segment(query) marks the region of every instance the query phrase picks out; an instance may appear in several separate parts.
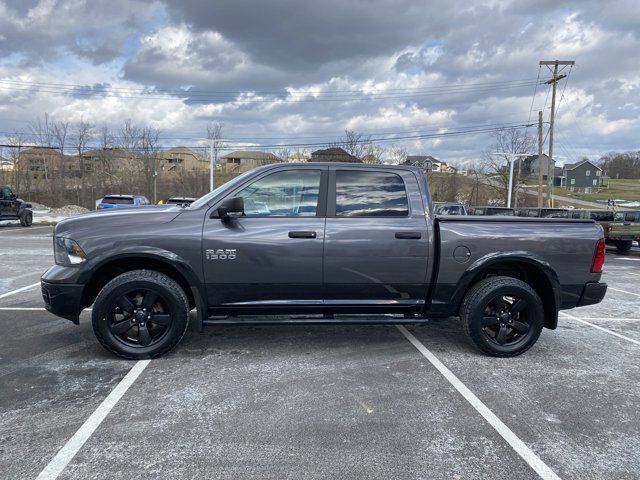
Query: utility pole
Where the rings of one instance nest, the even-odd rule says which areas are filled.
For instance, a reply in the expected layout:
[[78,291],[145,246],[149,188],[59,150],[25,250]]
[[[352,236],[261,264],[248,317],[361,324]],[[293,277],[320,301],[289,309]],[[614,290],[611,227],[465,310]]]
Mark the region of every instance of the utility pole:
[[543,161],[543,143],[542,124],[543,112],[539,110],[538,115],[538,176],[538,202],[537,204],[538,208],[543,207],[543,193],[542,193],[543,175],[542,167]]
[[553,140],[555,113],[555,106],[557,82],[567,76],[566,74],[559,75],[558,68],[559,65],[567,66],[571,66],[575,65],[575,61],[564,61],[554,60],[552,61],[539,61],[540,66],[546,65],[549,69],[552,64],[553,66],[553,78],[544,83],[552,85],[552,94],[549,138],[549,158],[547,172],[547,204],[549,207],[553,207],[553,199],[552,195],[553,185],[553,177],[555,161],[553,159]]

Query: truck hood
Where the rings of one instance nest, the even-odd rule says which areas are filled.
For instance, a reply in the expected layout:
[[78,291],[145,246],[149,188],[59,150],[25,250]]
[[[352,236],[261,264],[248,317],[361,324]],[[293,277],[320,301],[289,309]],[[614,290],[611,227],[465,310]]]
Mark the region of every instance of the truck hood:
[[67,236],[71,238],[80,233],[101,231],[115,233],[113,229],[150,224],[156,225],[170,222],[184,211],[182,207],[174,205],[156,205],[150,206],[115,209],[107,209],[89,212],[66,219],[57,224],[55,231],[55,236]]

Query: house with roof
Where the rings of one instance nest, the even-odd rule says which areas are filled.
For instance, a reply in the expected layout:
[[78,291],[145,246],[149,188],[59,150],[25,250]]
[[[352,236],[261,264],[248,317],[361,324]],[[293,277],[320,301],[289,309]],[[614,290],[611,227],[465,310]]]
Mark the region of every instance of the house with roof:
[[163,151],[158,154],[159,164],[159,169],[165,172],[179,172],[204,170],[208,168],[209,164],[209,159],[199,155],[188,147],[180,146]]
[[350,154],[343,149],[338,147],[333,147],[331,148],[323,149],[312,152],[309,162],[338,162],[359,163],[363,163],[362,160]]
[[560,178],[560,186],[568,189],[572,191],[583,191],[590,194],[592,190],[602,188],[602,169],[590,161],[585,159],[580,162],[567,164],[562,167],[562,175]]
[[228,173],[241,173],[256,167],[273,163],[281,162],[280,158],[271,153],[259,151],[242,150],[240,151],[234,151],[221,157],[219,161],[223,172]]
[[440,165],[440,161],[435,158],[431,156],[425,155],[408,155],[403,163],[405,165],[417,166],[422,169],[425,173],[429,173],[433,171],[435,165],[439,172]]

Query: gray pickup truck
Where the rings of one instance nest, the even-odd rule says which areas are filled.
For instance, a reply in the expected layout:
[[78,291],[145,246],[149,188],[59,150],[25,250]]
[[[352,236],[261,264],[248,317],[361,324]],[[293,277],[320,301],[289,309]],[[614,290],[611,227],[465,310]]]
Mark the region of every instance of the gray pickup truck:
[[[422,318],[459,316],[467,336],[481,351],[494,356],[515,356],[532,347],[544,327],[556,329],[559,310],[601,302],[607,286],[600,282],[605,250],[602,228],[592,220],[453,216],[435,217],[424,172],[415,167],[329,163],[270,164],[243,174],[187,206],[158,206],[86,213],[57,224],[53,239],[56,264],[42,276],[42,291],[47,310],[78,324],[81,310],[93,304],[92,323],[97,338],[105,348],[122,357],[135,359],[161,356],[176,345],[187,330],[189,310],[196,309],[198,325],[256,322],[350,322],[374,323],[415,322]],[[270,315],[262,319],[242,315]]]

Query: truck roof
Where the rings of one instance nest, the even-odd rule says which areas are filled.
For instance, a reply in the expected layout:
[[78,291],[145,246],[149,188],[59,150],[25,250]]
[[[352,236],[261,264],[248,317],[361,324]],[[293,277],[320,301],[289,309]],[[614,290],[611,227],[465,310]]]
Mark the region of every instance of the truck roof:
[[416,172],[421,174],[425,172],[419,166],[405,165],[375,164],[343,162],[297,162],[287,163],[281,162],[283,163],[275,163],[266,165],[258,168],[261,169],[268,169],[286,166],[303,166],[307,167],[312,166],[316,166],[343,167],[351,169],[377,169],[382,168],[395,169]]

